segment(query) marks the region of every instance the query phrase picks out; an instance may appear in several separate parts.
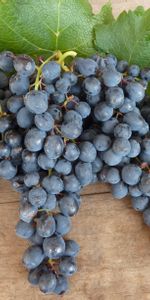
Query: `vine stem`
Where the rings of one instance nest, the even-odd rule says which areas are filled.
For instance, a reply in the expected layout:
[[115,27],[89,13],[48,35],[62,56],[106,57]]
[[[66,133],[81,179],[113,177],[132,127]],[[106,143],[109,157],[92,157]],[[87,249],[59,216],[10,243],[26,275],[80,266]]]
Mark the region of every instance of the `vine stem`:
[[47,209],[43,209],[45,208],[42,209],[38,209],[38,212],[45,212],[49,215],[51,216],[52,214],[52,212]]
[[61,130],[59,130],[59,129],[56,125],[54,128],[56,131],[57,132],[61,135],[62,135]]
[[51,176],[52,172],[52,169],[48,169],[48,176]]
[[36,66],[37,72],[37,74],[34,86],[35,86],[35,90],[38,90],[40,83],[40,79],[41,73],[43,66],[56,56],[57,56],[57,52],[55,53],[46,60],[39,66],[41,67]]
[[77,53],[74,51],[68,51],[63,54],[60,52],[59,53],[59,58],[57,62],[61,65],[62,69],[67,72],[67,71],[71,71],[70,70],[65,64],[64,61],[68,56],[75,57],[77,56]]
[[65,59],[66,58],[69,56],[74,57],[78,54],[74,51],[68,51],[63,54],[61,52],[60,57],[58,60],[58,64],[59,62],[61,65],[62,61],[63,63]]
[[37,74],[36,79],[34,85],[34,89],[37,90],[39,89],[40,81],[41,83],[40,78],[42,71],[43,66],[53,59],[54,58],[56,58],[56,62],[59,63],[64,71],[69,71],[69,68],[66,66],[64,60],[69,56],[74,57],[78,54],[74,51],[68,51],[62,54],[62,52],[60,51],[58,51],[56,52],[46,60],[39,66],[40,67],[36,66],[37,72]]

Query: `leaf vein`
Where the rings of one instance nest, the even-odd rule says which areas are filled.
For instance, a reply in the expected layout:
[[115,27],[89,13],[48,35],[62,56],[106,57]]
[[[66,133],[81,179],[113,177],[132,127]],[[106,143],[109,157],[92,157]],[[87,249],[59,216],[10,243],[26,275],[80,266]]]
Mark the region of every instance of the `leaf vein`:
[[[52,33],[56,36],[57,33],[50,27],[48,25],[46,22],[42,21],[42,25],[43,23],[51,32]],[[35,13],[36,15],[36,11],[34,6],[31,6]],[[40,1],[41,5],[43,4],[41,3]]]
[[56,38],[56,50],[58,50],[58,40],[60,32],[59,33],[60,27],[60,16],[61,4],[61,0],[59,0],[58,3],[57,9],[58,9],[57,21],[57,25]]
[[[132,59],[132,55],[133,55],[136,48],[136,46],[137,48],[139,43],[140,45],[141,40],[141,36],[139,40],[138,38],[135,42],[133,47],[132,48],[129,59],[129,63],[130,63]],[[143,41],[146,37],[148,33],[147,34],[146,32],[142,38]],[[148,32],[149,32],[149,31],[148,30]]]
[[31,45],[38,50],[42,50],[48,52],[49,52],[49,49],[42,48],[32,42],[31,43],[28,39],[21,35],[13,29],[2,19],[0,20],[4,23],[2,24],[6,24],[4,25],[6,26],[14,33],[20,37],[18,38],[21,38],[26,41],[29,45]]

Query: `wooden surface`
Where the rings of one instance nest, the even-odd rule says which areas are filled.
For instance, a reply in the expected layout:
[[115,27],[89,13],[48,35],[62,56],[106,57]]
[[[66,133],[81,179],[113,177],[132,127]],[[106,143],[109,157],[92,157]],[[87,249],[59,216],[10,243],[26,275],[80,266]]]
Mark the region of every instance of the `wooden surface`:
[[[113,200],[107,185],[94,185],[87,188],[82,192],[83,196],[83,201],[81,209],[77,217],[73,218],[73,225],[72,230],[69,236],[75,239],[81,245],[81,249],[78,261],[79,272],[71,278],[71,288],[69,293],[62,297],[65,300],[150,300],[150,229],[144,225],[140,214],[132,211],[129,199],[122,201]],[[42,296],[38,290],[29,286],[26,279],[27,273],[21,263],[22,254],[28,243],[21,240],[15,236],[14,228],[18,217],[18,194],[12,191],[8,183],[0,182],[0,285],[0,300],[38,300],[51,299],[56,300],[60,298],[53,296]],[[137,5],[143,4],[147,7],[150,1],[125,1],[114,0],[113,5],[115,14],[124,9],[133,8]],[[90,1],[93,2],[94,9],[106,1]]]

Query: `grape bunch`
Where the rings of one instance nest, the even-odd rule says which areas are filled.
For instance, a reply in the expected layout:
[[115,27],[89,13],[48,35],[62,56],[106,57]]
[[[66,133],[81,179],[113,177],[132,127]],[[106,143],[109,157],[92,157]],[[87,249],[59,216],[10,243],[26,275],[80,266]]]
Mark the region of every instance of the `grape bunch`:
[[0,146],[0,176],[10,181],[14,189],[20,193],[19,221],[16,226],[16,234],[23,239],[27,240],[31,243],[23,255],[22,261],[28,272],[28,281],[33,285],[37,285],[42,293],[49,294],[63,294],[68,290],[69,286],[68,278],[77,271],[76,257],[79,251],[79,246],[76,241],[66,238],[71,228],[71,218],[76,215],[79,210],[81,203],[80,190],[86,185],[99,181],[111,184],[113,197],[121,199],[130,194],[133,208],[143,213],[145,223],[150,226],[150,208],[149,204],[150,194],[150,133],[149,129],[150,117],[150,100],[146,93],[150,76],[150,68],[141,69],[136,65],[129,66],[126,61],[118,61],[114,55],[101,56],[96,54],[89,58],[74,58],[68,67],[65,63],[65,59],[69,56],[75,57],[76,53],[69,51],[63,54],[59,51],[45,61],[40,56],[36,62],[30,57],[25,54],[16,55],[9,51],[5,51],[0,54],[0,131],[1,135]]

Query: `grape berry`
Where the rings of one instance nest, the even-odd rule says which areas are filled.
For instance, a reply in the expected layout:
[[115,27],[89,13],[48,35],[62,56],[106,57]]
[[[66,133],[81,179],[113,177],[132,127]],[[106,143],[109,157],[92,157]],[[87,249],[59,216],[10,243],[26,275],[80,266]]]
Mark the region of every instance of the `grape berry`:
[[150,210],[149,206],[150,188],[150,132],[149,128],[150,120],[150,99],[146,94],[146,90],[150,77],[150,69],[146,68],[142,70],[136,65],[129,66],[126,61],[118,61],[114,55],[108,55],[103,58],[96,54],[89,58],[76,58],[68,68],[63,60],[70,55],[74,57],[76,53],[70,51],[64,54],[58,52],[44,62],[43,61],[37,65],[33,59],[26,55],[16,55],[9,51],[5,51],[0,54],[0,131],[1,135],[0,148],[0,177],[11,181],[12,187],[20,193],[20,206],[19,213],[20,219],[16,226],[16,234],[23,239],[28,240],[31,244],[24,253],[22,261],[29,273],[28,280],[32,285],[37,285],[42,293],[64,294],[69,288],[68,277],[72,276],[77,270],[76,257],[79,251],[79,246],[75,241],[64,237],[72,228],[71,217],[75,216],[80,208],[81,202],[80,192],[82,187],[97,181],[109,183],[112,188],[112,193],[115,198],[122,199],[127,195],[131,195],[132,208],[143,213],[144,221],[150,227]]

